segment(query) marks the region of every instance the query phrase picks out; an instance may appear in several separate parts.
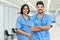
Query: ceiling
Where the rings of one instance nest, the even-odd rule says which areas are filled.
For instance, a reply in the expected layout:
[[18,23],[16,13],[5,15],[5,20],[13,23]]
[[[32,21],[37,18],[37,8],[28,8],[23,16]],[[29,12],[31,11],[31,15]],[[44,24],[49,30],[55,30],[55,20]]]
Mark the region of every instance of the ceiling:
[[[16,5],[20,7],[24,4],[27,3],[29,6],[31,11],[35,11],[36,9],[36,2],[39,1],[41,0],[6,0],[4,1],[6,1]],[[50,1],[46,0],[42,0],[40,1],[43,1],[45,6],[45,10],[54,11],[58,10],[59,8],[60,10],[60,0],[48,0]],[[2,3],[1,1],[0,4]],[[51,3],[48,3],[49,2]]]

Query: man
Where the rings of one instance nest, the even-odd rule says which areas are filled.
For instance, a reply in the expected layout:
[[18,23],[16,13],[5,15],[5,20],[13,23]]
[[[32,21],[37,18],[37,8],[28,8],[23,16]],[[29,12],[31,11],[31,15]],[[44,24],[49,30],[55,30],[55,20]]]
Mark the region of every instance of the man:
[[36,4],[37,12],[37,14],[36,14],[31,17],[31,21],[35,23],[33,24],[36,26],[32,27],[31,26],[32,34],[32,40],[50,40],[49,31],[48,30],[52,27],[52,23],[49,15],[45,14],[44,11],[44,3],[42,1],[38,1]]

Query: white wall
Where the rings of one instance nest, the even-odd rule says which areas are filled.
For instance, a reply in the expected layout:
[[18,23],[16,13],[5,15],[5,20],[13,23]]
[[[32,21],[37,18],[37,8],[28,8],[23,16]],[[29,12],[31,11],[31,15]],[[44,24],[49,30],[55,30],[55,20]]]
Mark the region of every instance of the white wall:
[[[14,28],[15,28],[16,19],[18,15],[18,8],[12,6],[4,5],[0,5],[0,39],[3,40],[4,40],[4,30],[8,30],[8,31],[11,35],[11,29]],[[10,38],[9,40],[11,40]]]
[[4,40],[4,23],[3,22],[4,18],[2,17],[4,17],[3,13],[4,9],[4,6],[2,5],[0,5],[0,40]]
[[10,6],[5,5],[4,8],[4,18],[5,30],[7,29],[9,32],[10,34],[11,32],[11,28],[15,28],[16,18],[18,14],[17,15],[18,9],[17,8]]

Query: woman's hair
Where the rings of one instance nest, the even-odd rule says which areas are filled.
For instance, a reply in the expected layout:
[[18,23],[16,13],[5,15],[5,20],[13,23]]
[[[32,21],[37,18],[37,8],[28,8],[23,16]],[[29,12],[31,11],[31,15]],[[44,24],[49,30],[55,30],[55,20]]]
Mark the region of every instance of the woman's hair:
[[23,4],[21,8],[21,14],[23,14],[23,10],[26,5],[28,8],[28,13],[26,14],[29,14],[30,10],[28,5],[27,4]]

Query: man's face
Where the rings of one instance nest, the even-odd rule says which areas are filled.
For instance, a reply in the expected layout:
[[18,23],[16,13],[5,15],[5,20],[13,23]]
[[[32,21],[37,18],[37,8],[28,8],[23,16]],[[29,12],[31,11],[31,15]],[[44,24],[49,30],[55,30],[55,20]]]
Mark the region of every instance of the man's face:
[[44,6],[40,4],[39,4],[35,7],[37,8],[37,12],[41,14],[42,13],[44,12]]

